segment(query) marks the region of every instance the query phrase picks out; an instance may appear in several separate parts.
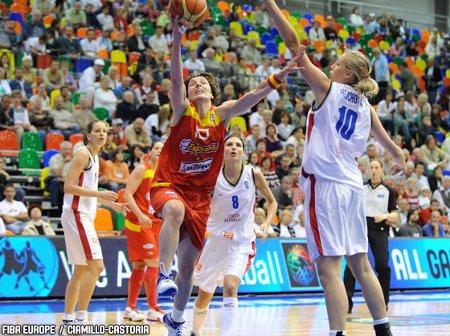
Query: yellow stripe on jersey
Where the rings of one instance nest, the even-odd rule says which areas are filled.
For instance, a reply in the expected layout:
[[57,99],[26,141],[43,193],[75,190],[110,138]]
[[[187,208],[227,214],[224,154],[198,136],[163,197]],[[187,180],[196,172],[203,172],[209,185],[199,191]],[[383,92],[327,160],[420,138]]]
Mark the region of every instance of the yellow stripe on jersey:
[[169,182],[159,182],[155,181],[152,183],[152,187],[167,187],[171,185],[171,183]]
[[155,171],[151,169],[146,169],[144,177],[145,180],[145,178],[149,178],[153,179],[155,174]]
[[223,120],[220,115],[216,113],[214,109],[212,108],[205,117],[201,118],[193,105],[189,105],[186,109],[183,115],[191,117],[199,121],[201,127],[214,127],[219,125]]
[[136,232],[141,232],[141,226],[140,224],[136,224],[132,222],[127,219],[125,219],[125,226],[126,226],[128,230]]

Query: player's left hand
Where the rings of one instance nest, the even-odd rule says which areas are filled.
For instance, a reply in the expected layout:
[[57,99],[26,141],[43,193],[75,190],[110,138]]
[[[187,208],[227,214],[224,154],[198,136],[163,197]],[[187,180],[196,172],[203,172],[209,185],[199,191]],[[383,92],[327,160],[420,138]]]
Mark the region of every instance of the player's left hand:
[[123,214],[125,217],[127,213],[128,212],[130,211],[128,207],[128,203],[120,203],[114,202],[110,205],[112,209]]
[[387,215],[383,214],[379,215],[376,215],[374,218],[375,222],[378,223],[383,222],[381,221],[387,220]]
[[301,52],[289,62],[289,64],[284,67],[284,69],[277,74],[278,78],[280,81],[284,81],[290,73],[293,73],[304,70],[304,67],[299,67],[298,64],[300,60],[304,55],[304,52]]
[[263,234],[261,238],[261,243],[265,243],[264,242],[266,239],[268,235],[268,229],[270,224],[268,223],[263,223],[261,226],[261,228],[263,232]]

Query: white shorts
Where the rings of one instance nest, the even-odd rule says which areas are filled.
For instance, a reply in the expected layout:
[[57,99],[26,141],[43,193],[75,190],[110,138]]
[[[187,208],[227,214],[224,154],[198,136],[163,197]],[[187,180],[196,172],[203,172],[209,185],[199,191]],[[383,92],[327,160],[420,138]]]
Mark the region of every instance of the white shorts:
[[207,240],[200,257],[196,265],[194,272],[194,284],[204,291],[210,293],[214,293],[217,286],[223,287],[224,276],[231,275],[238,277],[241,281],[245,273],[250,267],[255,254],[255,242],[249,243],[236,242],[221,236],[210,236]]
[[64,233],[69,264],[76,265],[87,265],[87,260],[103,259],[101,248],[94,225],[95,214],[87,214],[64,209],[61,218]]
[[326,180],[318,180],[312,175],[304,181],[304,190],[306,195],[304,205],[304,216],[308,249],[312,260],[316,259],[320,256],[347,256],[359,253],[367,253],[368,249],[368,245],[367,226],[365,214],[364,196],[359,194],[344,184]]

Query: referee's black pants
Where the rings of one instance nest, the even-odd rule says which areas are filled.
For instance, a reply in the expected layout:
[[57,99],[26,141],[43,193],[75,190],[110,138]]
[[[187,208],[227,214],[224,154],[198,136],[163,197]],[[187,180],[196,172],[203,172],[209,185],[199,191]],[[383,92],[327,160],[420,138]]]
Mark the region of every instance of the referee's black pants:
[[[381,285],[386,306],[389,302],[389,295],[391,274],[391,270],[389,266],[388,229],[379,230],[368,228],[368,239],[375,263],[375,270],[378,275],[378,279]],[[353,297],[355,289],[355,279],[347,264],[344,274],[344,283],[349,303],[349,310],[353,307],[352,297]]]

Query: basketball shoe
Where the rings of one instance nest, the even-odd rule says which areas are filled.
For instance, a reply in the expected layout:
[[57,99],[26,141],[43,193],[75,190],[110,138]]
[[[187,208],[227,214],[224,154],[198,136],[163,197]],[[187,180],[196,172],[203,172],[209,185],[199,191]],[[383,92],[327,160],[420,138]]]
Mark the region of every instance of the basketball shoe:
[[129,321],[136,322],[140,322],[145,320],[145,316],[136,309],[132,309],[131,307],[126,307],[126,309],[123,316],[124,319]]
[[157,307],[149,308],[147,315],[147,321],[152,322],[163,322],[163,317],[165,313],[163,310],[162,311],[158,305]]
[[165,271],[164,263],[160,263],[160,270],[158,278],[157,287],[157,291],[159,295],[164,296],[175,296],[178,292],[178,288],[174,281],[173,280],[169,271],[169,273]]
[[165,326],[168,330],[168,336],[187,336],[191,335],[189,331],[184,327],[185,321],[179,322],[175,322],[172,318],[170,314],[171,313],[166,313],[163,317],[163,322]]

